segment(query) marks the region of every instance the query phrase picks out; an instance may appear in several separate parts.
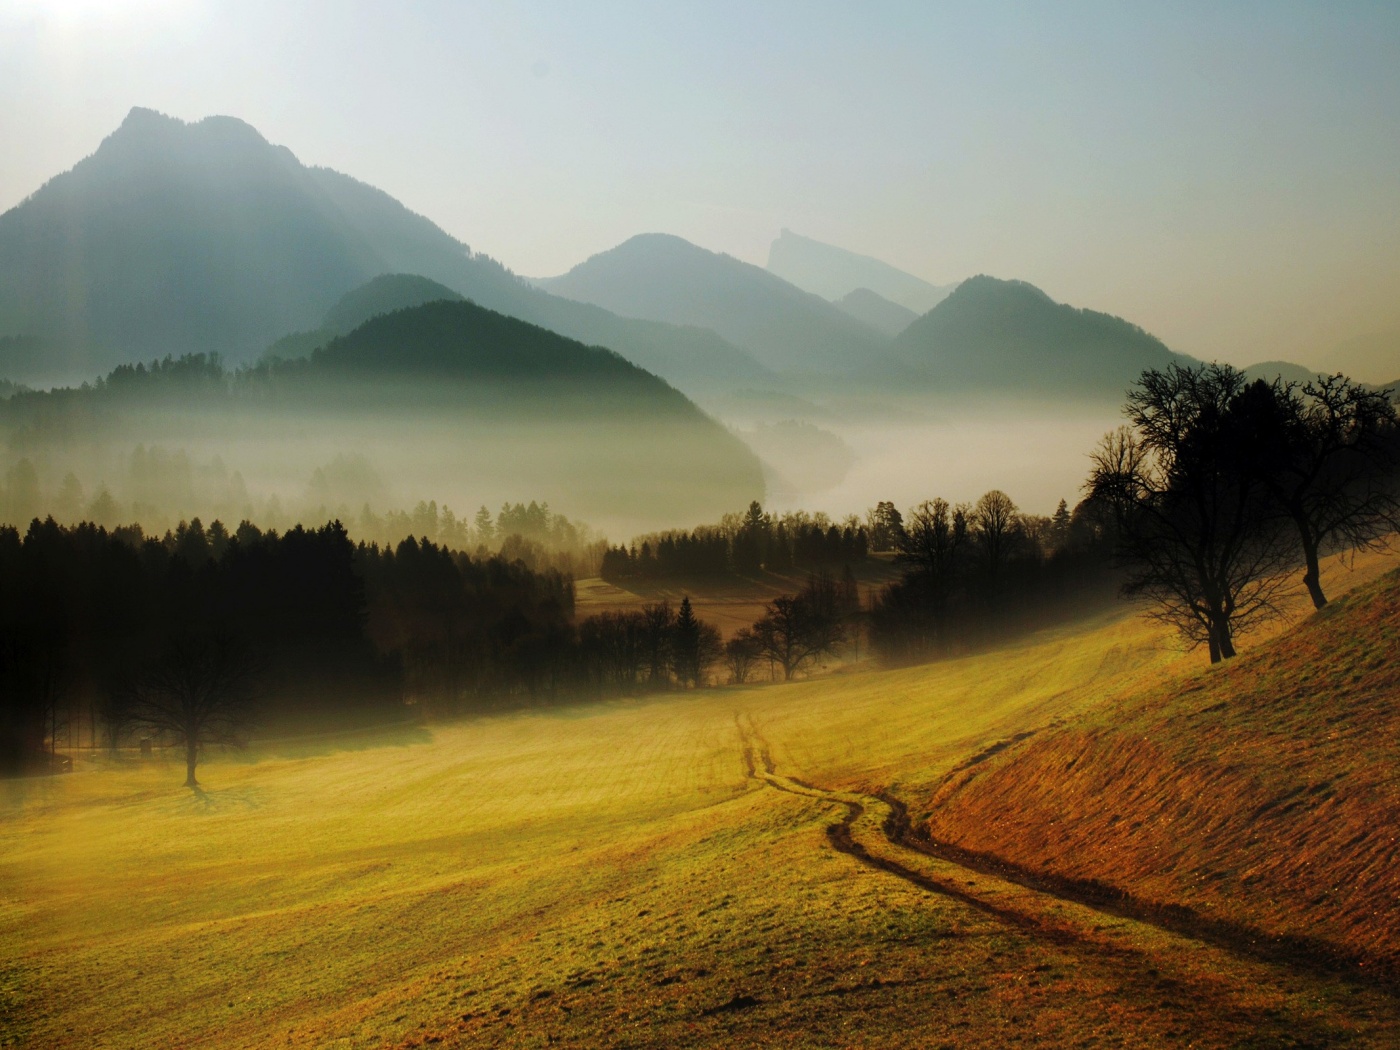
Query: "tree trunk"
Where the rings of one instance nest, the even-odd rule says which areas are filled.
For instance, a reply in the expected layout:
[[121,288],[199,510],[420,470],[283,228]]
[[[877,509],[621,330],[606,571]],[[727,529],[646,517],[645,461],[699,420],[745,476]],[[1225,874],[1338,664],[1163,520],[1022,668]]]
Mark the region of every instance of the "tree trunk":
[[1220,654],[1222,659],[1231,659],[1237,654],[1233,645],[1232,634],[1228,619],[1222,619],[1217,629]]
[[197,760],[198,745],[196,740],[188,739],[186,745],[186,753],[187,775],[185,786],[193,788],[198,786],[195,773]]
[[1216,631],[1213,625],[1208,632],[1208,641],[1210,661],[1213,665],[1221,661],[1221,653]]
[[1316,609],[1321,609],[1327,604],[1328,600],[1320,584],[1320,570],[1317,543],[1308,530],[1300,529],[1306,568],[1303,580]]

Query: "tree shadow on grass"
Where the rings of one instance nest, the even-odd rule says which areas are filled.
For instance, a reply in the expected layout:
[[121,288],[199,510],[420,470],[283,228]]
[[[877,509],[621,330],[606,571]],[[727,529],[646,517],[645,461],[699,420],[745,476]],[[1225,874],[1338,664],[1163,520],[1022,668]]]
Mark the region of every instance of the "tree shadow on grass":
[[263,788],[247,785],[224,788],[197,785],[184,793],[173,803],[172,810],[177,813],[203,815],[253,811],[262,808],[266,792]]

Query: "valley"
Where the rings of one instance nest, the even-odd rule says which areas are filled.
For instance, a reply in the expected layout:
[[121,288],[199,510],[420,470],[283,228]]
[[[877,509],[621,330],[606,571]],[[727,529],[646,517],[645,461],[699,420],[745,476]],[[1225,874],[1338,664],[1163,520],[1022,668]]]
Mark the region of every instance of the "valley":
[[[4,784],[6,834],[0,853],[6,967],[2,1042],[56,1047],[262,1046],[827,1045],[1099,1046],[1386,1045],[1400,1033],[1400,1006],[1356,967],[1331,968],[1214,937],[990,868],[926,846],[889,815],[958,819],[939,793],[964,773],[1011,760],[1018,748],[1157,689],[1188,693],[1220,677],[1180,655],[1150,620],[1118,613],[1042,633],[996,652],[901,670],[479,718],[388,733],[257,741],[249,752],[210,760],[201,792],[177,791],[165,760],[82,761],[72,777]],[[1329,579],[1368,606],[1396,589],[1392,557],[1329,568]],[[999,856],[1034,867],[1043,862],[1015,836],[997,841]],[[1288,629],[1237,669],[1247,674],[1306,627]],[[1391,761],[1389,736],[1355,759],[1377,773]]]

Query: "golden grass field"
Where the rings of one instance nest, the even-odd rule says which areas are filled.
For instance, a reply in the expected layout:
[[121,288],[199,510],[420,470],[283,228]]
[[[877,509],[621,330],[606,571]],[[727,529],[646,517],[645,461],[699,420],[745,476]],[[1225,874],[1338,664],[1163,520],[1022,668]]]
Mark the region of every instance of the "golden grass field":
[[[631,612],[664,600],[676,608],[683,597],[690,597],[696,616],[716,626],[726,640],[743,628],[750,626],[764,615],[767,603],[779,595],[797,593],[807,580],[806,572],[798,572],[784,576],[765,572],[751,578],[699,578],[682,581],[629,581],[625,587],[594,577],[576,582],[576,612],[581,617],[607,612]],[[899,576],[900,570],[889,555],[874,555],[855,574],[857,586],[863,600]]]
[[[184,790],[178,761],[132,762],[0,786],[0,1045],[43,1048],[140,1047],[628,1046],[633,1047],[1400,1046],[1400,1001],[1360,981],[1288,969],[891,845],[881,833],[882,791],[917,804],[959,763],[1023,732],[1070,720],[1116,697],[1205,673],[1201,655],[1183,657],[1153,622],[1121,613],[1042,633],[992,653],[915,668],[489,717],[417,730],[263,744],[244,754],[212,757],[201,769],[202,794]],[[1391,562],[1372,558],[1353,577],[1364,582]]]

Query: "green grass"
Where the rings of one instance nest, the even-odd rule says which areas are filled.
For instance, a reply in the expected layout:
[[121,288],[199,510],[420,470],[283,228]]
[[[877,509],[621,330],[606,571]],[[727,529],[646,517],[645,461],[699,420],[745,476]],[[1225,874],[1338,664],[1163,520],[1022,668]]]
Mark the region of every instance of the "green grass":
[[1108,617],[1041,635],[995,653],[918,668],[471,720],[367,746],[363,736],[297,742],[207,761],[202,795],[183,790],[177,762],[136,762],[4,785],[0,853],[0,1044],[31,1047],[508,1046],[1082,1046],[1245,1045],[1250,1033],[1371,1041],[1395,1016],[1386,1000],[1207,953],[1199,956],[1155,932],[1030,898],[1011,901],[1055,928],[1018,925],[859,864],[831,847],[825,834],[841,807],[767,787],[746,774],[739,723],[760,729],[782,773],[853,792],[888,787],[911,797],[966,758],[1019,732],[1069,719],[1115,695],[1191,668],[1155,626],[1134,617]]

